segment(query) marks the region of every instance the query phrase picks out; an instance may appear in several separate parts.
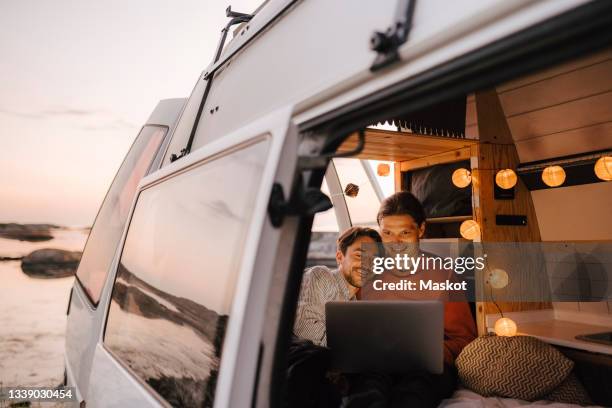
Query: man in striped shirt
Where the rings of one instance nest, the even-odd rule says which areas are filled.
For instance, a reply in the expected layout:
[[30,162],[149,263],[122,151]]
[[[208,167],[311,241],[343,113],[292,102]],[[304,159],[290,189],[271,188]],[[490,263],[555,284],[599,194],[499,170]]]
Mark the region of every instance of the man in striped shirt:
[[381,243],[381,237],[374,229],[362,227],[351,227],[340,235],[337,241],[336,259],[338,267],[332,270],[324,266],[314,266],[306,271],[303,279],[294,328],[294,334],[300,338],[310,340],[316,345],[327,346],[325,315],[325,303],[335,301],[347,301],[354,300],[357,292],[363,284],[365,274],[365,265],[361,266],[363,253],[362,244]]

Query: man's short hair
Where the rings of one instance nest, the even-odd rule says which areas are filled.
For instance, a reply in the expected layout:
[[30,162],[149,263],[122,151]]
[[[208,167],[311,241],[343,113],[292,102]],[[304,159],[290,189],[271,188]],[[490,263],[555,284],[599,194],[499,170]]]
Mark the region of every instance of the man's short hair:
[[425,221],[426,217],[424,209],[420,201],[412,194],[406,191],[398,192],[384,199],[381,204],[377,217],[378,224],[380,225],[381,219],[387,216],[400,215],[410,215],[419,227]]
[[365,227],[360,227],[354,226],[344,231],[339,237],[337,241],[337,248],[341,251],[343,255],[346,255],[347,248],[352,244],[360,237],[368,237],[372,238],[375,242],[379,243],[383,242],[382,241],[381,237],[377,231],[371,228]]

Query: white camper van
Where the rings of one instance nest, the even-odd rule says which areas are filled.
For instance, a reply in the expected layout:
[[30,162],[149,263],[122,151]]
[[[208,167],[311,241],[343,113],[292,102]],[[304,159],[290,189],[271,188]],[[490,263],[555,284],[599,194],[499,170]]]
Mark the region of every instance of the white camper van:
[[[562,245],[574,259],[588,256],[576,242],[604,249],[599,274],[584,297],[548,297],[501,301],[476,296],[471,305],[479,335],[493,332],[500,317],[513,320],[515,333],[532,336],[556,348],[573,361],[574,371],[596,405],[612,405],[612,344],[599,334],[612,331],[612,299],[605,272],[610,277],[612,224],[612,2],[576,0],[382,1],[268,0],[252,16],[230,11],[214,61],[201,73],[189,98],[162,101],[142,128],[110,188],[90,233],[69,300],[65,358],[66,386],[75,387],[81,407],[288,407],[287,356],[305,266],[334,263],[336,235],[352,225],[376,227],[378,205],[390,191],[412,191],[424,204],[428,213],[425,246],[447,241],[452,249],[474,242],[551,243]],[[461,385],[445,403],[471,407],[518,402],[480,394]],[[555,288],[555,258],[533,272]],[[507,183],[495,179],[501,170],[510,170]],[[463,181],[450,176],[462,168]],[[587,270],[596,262],[579,263]],[[476,291],[490,289],[476,282]]]

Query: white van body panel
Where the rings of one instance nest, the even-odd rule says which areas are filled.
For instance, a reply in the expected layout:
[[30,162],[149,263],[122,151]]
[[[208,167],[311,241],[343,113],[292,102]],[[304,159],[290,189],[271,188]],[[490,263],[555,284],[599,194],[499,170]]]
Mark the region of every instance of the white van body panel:
[[[247,237],[245,250],[237,282],[228,325],[225,337],[214,404],[218,407],[237,406],[229,401],[237,398],[247,403],[253,393],[250,389],[244,394],[231,394],[236,374],[246,375],[251,379],[244,382],[252,385],[256,370],[258,342],[251,342],[253,350],[247,350],[246,356],[238,361],[238,348],[246,345],[240,341],[246,338],[257,339],[263,326],[265,299],[260,290],[256,295],[257,304],[247,302],[254,297],[250,292],[253,287],[254,259],[260,255],[258,251],[262,230],[268,221],[266,216],[272,184],[279,181],[288,192],[293,175],[292,171],[283,171],[281,177],[276,177],[282,152],[286,153],[285,168],[294,168],[297,155],[297,129],[291,125],[292,108],[284,108],[226,136],[142,179],[137,190],[140,191],[189,170],[205,160],[221,154],[231,154],[229,150],[258,139],[271,138],[272,141]],[[97,309],[102,310],[100,323],[101,329],[97,331],[96,347],[87,396],[87,406],[104,407],[134,406],[143,407],[155,407],[160,405],[150,388],[137,379],[104,348],[103,341],[104,325],[106,321],[112,289],[120,254],[129,228],[126,228],[110,275],[103,292],[104,306]],[[271,271],[262,267],[257,273],[257,285],[263,289],[269,285]],[[248,324],[252,329],[246,332],[243,327]],[[134,201],[131,211],[130,220],[136,205]],[[290,140],[289,146],[285,146],[285,140]],[[236,373],[239,365],[241,373]]]
[[[341,1],[312,0],[299,2],[250,43],[234,55],[216,72],[205,104],[192,149],[197,148],[277,108],[288,104],[296,106],[296,125],[408,78],[516,32],[583,4],[587,0],[550,0],[540,1],[518,0],[507,1],[489,0],[453,2],[434,0],[416,2],[413,27],[408,40],[400,49],[401,61],[384,70],[371,72],[370,67],[376,55],[369,47],[370,37],[375,30],[383,31],[394,21],[396,1]],[[188,135],[176,134],[176,138],[188,139]],[[260,15],[256,15],[250,24],[254,24]]]
[[413,22],[414,26],[407,42],[399,50],[401,61],[383,73],[364,72],[363,76],[331,88],[325,93],[318,94],[296,103],[296,116],[294,120],[298,125],[385,88],[417,75],[467,53],[475,51],[493,42],[589,2],[589,0],[509,0],[477,0],[461,2],[449,2],[442,0],[429,0],[425,2],[417,2]]
[[153,393],[148,390],[120,364],[119,364],[101,344],[97,344],[93,361],[92,374],[90,380],[91,385],[88,390],[87,407],[107,407],[111,408],[138,407],[164,407],[165,405],[155,398]]
[[[104,288],[98,306],[94,307],[80,284],[75,280],[70,301],[70,312],[67,319],[65,353],[65,364],[68,386],[75,386],[79,400],[87,399],[87,389],[92,366],[92,362],[96,344],[103,326],[105,315],[104,311],[108,306],[108,301],[112,287],[112,273],[108,273]],[[186,98],[161,100],[151,114],[145,125],[157,125],[169,127],[169,131],[175,126],[180,111],[185,103]],[[115,258],[111,264],[111,270],[115,268],[118,255],[116,251]],[[167,134],[166,140],[172,135]]]

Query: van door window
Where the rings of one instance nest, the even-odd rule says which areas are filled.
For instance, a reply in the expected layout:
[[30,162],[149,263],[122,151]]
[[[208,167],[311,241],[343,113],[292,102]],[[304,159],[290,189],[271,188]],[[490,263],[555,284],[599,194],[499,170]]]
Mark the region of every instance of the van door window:
[[103,285],[105,281],[119,241],[123,232],[139,181],[146,175],[164,137],[167,131],[167,127],[153,126],[145,126],[135,140],[119,170],[116,175],[100,209],[93,227],[89,235],[77,272],[76,276],[93,304],[98,305]]
[[240,150],[218,157],[143,190],[139,196],[124,246],[112,295],[104,342],[107,347],[117,358],[172,406],[212,406],[225,332],[254,207],[270,145],[268,138]]
[[[376,215],[381,199],[393,193],[393,172],[383,177],[376,175],[376,169],[373,168],[371,161],[361,160],[353,158],[337,158],[333,159],[349,213],[352,226],[358,226],[377,227]],[[376,164],[383,163],[377,161]]]

